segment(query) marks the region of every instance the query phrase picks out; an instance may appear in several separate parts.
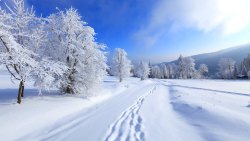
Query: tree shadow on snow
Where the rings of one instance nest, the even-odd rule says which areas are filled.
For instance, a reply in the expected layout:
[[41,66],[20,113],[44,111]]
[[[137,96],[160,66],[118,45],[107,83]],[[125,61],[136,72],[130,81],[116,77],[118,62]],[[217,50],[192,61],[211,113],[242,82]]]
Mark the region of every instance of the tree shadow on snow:
[[[0,105],[8,105],[15,104],[17,103],[17,99],[18,89],[0,89]],[[40,94],[39,96],[39,91],[36,89],[25,89],[24,92],[24,99],[29,98],[34,98],[40,96],[41,96]],[[50,92],[46,92],[42,94],[42,96],[59,96],[59,93],[56,91],[48,91]]]

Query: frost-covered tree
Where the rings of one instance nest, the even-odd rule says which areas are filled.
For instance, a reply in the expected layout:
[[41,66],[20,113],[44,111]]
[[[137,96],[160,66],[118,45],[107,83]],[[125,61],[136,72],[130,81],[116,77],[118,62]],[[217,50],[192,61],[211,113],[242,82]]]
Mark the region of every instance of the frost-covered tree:
[[149,64],[145,62],[141,61],[137,67],[136,72],[137,76],[140,78],[142,79],[140,80],[144,80],[147,79],[150,73],[150,71]]
[[173,79],[175,78],[177,70],[177,66],[173,63],[172,64],[168,64],[167,67],[168,72],[167,70],[168,73],[168,78]]
[[245,57],[243,61],[244,67],[248,70],[250,70],[250,54],[248,54],[246,58]]
[[150,61],[149,62],[148,64],[150,73],[149,75],[149,78],[152,78],[152,65]]
[[86,94],[93,90],[101,81],[106,73],[106,69],[107,69],[105,52],[103,50],[105,46],[97,43],[94,38],[95,34],[94,29],[88,26],[86,22],[82,21],[81,18],[76,9],[72,8],[65,11],[60,11],[48,17],[48,24],[47,28],[48,32],[47,38],[49,39],[48,43],[49,45],[44,51],[46,55],[54,60],[64,62],[68,68],[68,69],[65,73],[64,79],[61,83],[61,89],[63,93],[76,94]]
[[24,0],[13,0],[13,5],[11,6],[6,5],[6,10],[0,9],[0,46],[1,50],[0,55],[1,57],[0,64],[4,65],[13,78],[20,81],[17,101],[20,105],[21,99],[24,95],[24,88],[26,80],[32,77],[32,75],[38,66],[37,58],[37,54],[34,53],[33,48],[34,48],[33,44],[37,34],[33,30],[37,24],[37,20],[35,17],[34,11],[31,9],[26,9],[24,6]]
[[248,79],[250,79],[250,71],[247,72]]
[[160,68],[162,73],[162,77],[165,78],[169,78],[168,74],[168,70],[165,64],[160,64]]
[[[44,31],[45,19],[36,17],[33,8],[29,9],[25,7],[24,0],[13,0],[11,5],[6,5],[6,10],[1,10],[0,14],[1,30],[1,50],[2,64],[4,64],[12,77],[20,81],[18,96],[18,103],[21,103],[21,98],[24,94],[24,86],[26,81],[32,78],[35,82],[35,85],[39,87],[39,89],[45,88],[45,86],[49,86],[44,82],[50,83],[47,78],[50,77],[51,79],[56,77],[59,78],[58,75],[64,75],[60,74],[60,70],[64,69],[62,64],[58,65],[57,62],[53,62],[42,56],[40,50],[45,44],[46,37],[45,39],[46,32]],[[43,81],[43,86],[38,83]],[[46,65],[49,63],[51,65]],[[45,77],[46,73],[46,79]]]
[[[25,11],[19,11],[20,7],[22,7],[23,6],[19,3],[23,4],[23,1],[19,0],[14,0],[14,8],[12,9],[8,7],[11,12],[7,12],[4,10],[0,9],[0,65],[4,65],[13,78],[20,81],[17,101],[20,105],[21,99],[24,95],[24,88],[25,82],[31,75],[33,70],[37,67],[37,63],[33,56],[37,55],[32,51],[29,49],[29,45],[25,43],[27,42],[26,41],[30,39],[30,34],[25,32],[27,32],[27,26],[30,20],[31,19],[22,19],[22,17],[27,17],[24,15],[29,15],[29,12]],[[20,23],[20,27],[16,25],[19,23],[17,19],[21,20],[26,23]]]
[[161,70],[159,66],[157,65],[155,66],[153,66],[152,69],[152,78],[156,78],[161,79],[163,78],[163,75]]
[[31,75],[33,70],[37,67],[37,62],[31,57],[36,54],[31,51],[27,49],[22,47],[21,45],[17,43],[15,39],[7,30],[3,30],[1,26],[0,28],[0,65],[4,65],[10,74],[11,74],[12,78],[20,81],[18,95],[17,101],[20,105],[22,99],[20,98],[24,96],[24,90],[25,82]]
[[177,77],[181,79],[184,78],[185,78],[185,61],[183,56],[181,55],[180,55],[177,61],[178,70],[177,71]]
[[209,70],[208,69],[207,65],[205,64],[200,64],[198,72],[200,76],[200,78],[205,78],[205,77]]
[[132,74],[130,73],[131,69],[132,65],[131,66],[131,61],[128,59],[127,54],[124,49],[118,48],[116,48],[115,51],[112,61],[112,63],[111,70],[113,75],[118,77],[120,82],[126,77],[130,76]]
[[196,72],[195,67],[195,60],[193,58],[189,57],[185,57],[184,59],[185,65],[185,67],[184,71],[185,69],[184,75],[185,73],[184,78],[194,78]]
[[244,78],[248,77],[249,79],[248,71],[250,71],[250,55],[249,53],[245,59],[244,57],[244,59],[238,66],[237,68],[236,66],[237,72],[235,72],[237,77]]
[[194,64],[195,60],[193,58],[189,57],[183,57],[181,54],[177,61],[177,77],[181,79],[194,78],[195,72],[196,72],[195,67],[195,62]]
[[234,78],[235,63],[236,63],[233,59],[229,58],[224,58],[220,59],[220,60],[218,64],[219,67],[218,71],[219,70],[218,74],[220,78],[221,77],[223,79],[230,79]]
[[237,77],[243,78],[247,76],[247,71],[248,71],[244,63],[245,62],[241,62],[238,66],[237,71]]

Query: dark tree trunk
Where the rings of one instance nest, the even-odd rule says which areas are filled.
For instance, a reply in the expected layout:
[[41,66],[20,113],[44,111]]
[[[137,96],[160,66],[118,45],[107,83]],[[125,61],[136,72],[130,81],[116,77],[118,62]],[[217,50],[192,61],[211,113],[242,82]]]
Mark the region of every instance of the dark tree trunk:
[[22,83],[22,87],[21,96],[23,99],[24,95],[24,83]]
[[19,85],[19,89],[18,93],[17,102],[19,104],[21,104],[22,96],[23,98],[24,88],[24,84],[22,79]]

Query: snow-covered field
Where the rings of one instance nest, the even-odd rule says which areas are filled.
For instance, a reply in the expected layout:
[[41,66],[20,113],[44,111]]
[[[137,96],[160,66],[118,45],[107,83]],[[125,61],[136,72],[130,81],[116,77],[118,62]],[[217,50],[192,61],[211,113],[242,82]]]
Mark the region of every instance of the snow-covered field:
[[12,84],[6,75],[0,75],[0,140],[7,141],[17,140],[18,141],[34,141],[38,140],[61,141],[144,141],[198,141],[202,140],[213,141],[249,141],[250,137],[250,81],[234,81],[212,80],[163,80],[153,79],[142,81],[135,78],[129,78],[120,84],[114,77],[107,77],[103,84],[103,88],[99,89],[96,95],[87,99],[80,96],[63,96],[59,95],[54,91],[46,92],[42,95],[38,97],[38,91],[30,86],[26,87],[25,96],[21,105],[16,104],[16,96],[18,83]]

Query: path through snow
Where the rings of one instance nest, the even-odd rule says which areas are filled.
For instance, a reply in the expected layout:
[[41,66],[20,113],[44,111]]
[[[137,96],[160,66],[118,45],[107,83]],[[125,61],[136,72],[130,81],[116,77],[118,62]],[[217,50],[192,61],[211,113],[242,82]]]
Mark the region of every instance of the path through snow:
[[[146,141],[207,141],[248,141],[250,137],[250,107],[249,109],[250,96],[245,88],[239,89],[234,89],[234,83],[225,82],[226,85],[232,87],[214,87],[214,89],[209,89],[209,84],[219,84],[224,82],[210,81],[199,81],[155,80],[148,80],[135,83],[133,86],[110,98],[91,107],[83,108],[82,110],[63,118],[52,124],[28,134],[25,134],[16,140],[37,140],[60,141],[64,140],[83,141]],[[5,135],[4,129],[1,129],[0,134]],[[10,135],[12,133],[5,133]]]

